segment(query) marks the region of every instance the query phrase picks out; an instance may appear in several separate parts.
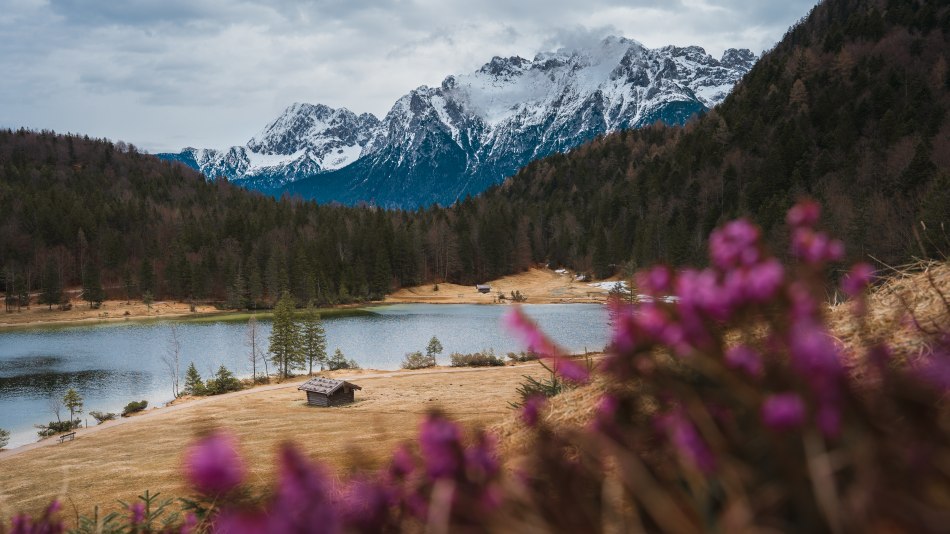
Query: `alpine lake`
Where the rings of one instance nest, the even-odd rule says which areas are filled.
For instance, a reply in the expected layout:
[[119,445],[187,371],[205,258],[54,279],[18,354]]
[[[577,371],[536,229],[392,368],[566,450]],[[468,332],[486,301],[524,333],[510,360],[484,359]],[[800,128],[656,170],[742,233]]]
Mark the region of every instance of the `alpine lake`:
[[[35,425],[56,420],[55,408],[68,388],[75,388],[84,399],[83,424],[95,425],[88,411],[119,412],[130,401],[148,400],[149,407],[161,406],[172,399],[172,378],[162,358],[169,353],[173,324],[180,344],[180,367],[182,375],[192,361],[204,379],[210,377],[222,364],[239,377],[251,377],[250,347],[247,342],[248,315],[170,321],[129,321],[80,326],[48,327],[0,331],[0,427],[12,431],[8,449],[38,440]],[[445,348],[437,363],[448,366],[451,352],[468,353],[491,349],[500,357],[526,348],[501,322],[508,307],[497,305],[402,304],[361,308],[323,318],[328,355],[338,349],[364,369],[397,370],[407,352],[423,351],[432,336],[436,336]],[[568,352],[601,351],[609,339],[608,316],[603,304],[542,304],[521,306],[555,342]],[[258,321],[258,332],[261,351],[265,353],[271,325],[269,318]],[[68,411],[60,407],[62,419],[68,419]]]

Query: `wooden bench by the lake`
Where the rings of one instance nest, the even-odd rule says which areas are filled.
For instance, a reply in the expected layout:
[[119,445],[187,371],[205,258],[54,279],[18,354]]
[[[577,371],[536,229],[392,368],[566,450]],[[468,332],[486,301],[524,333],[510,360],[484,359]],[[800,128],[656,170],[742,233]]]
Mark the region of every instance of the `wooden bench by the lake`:
[[64,434],[59,437],[59,442],[62,443],[67,440],[71,441],[75,439],[76,432],[70,432],[65,434]]

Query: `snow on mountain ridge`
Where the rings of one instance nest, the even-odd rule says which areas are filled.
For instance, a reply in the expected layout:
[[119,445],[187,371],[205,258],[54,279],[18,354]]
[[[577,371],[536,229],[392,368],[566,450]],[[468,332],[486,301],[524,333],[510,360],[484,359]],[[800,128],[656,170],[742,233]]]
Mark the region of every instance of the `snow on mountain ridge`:
[[[718,61],[699,46],[647,48],[635,40],[610,36],[588,48],[562,48],[552,52],[540,52],[531,61],[520,56],[494,57],[472,73],[448,76],[438,87],[421,86],[400,97],[382,120],[370,114],[357,115],[345,107],[336,109],[320,104],[294,103],[244,145],[224,151],[189,149],[170,157],[192,164],[210,177],[222,174],[246,186],[276,193],[303,179],[310,189],[293,189],[318,198],[352,201],[373,199],[388,205],[413,205],[392,198],[412,199],[414,192],[441,203],[481,189],[504,178],[532,159],[573,147],[596,136],[621,129],[641,126],[659,120],[680,124],[692,114],[719,104],[757,59],[749,50],[727,49]],[[335,193],[312,193],[325,186]]]

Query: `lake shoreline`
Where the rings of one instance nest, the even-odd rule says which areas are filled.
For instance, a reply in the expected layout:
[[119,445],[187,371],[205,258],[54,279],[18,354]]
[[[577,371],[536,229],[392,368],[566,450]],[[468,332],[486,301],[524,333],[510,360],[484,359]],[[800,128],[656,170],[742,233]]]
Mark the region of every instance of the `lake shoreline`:
[[[313,375],[296,375],[279,382],[273,381],[218,395],[196,396],[185,396],[174,399],[160,406],[155,406],[126,417],[121,417],[95,425],[77,428],[73,431],[77,439],[109,429],[177,411],[242,396],[295,387],[312,378],[318,376],[350,381],[357,381],[363,379],[380,379],[397,378],[409,376],[491,371],[497,369],[527,368],[538,365],[537,361],[508,363],[499,367],[484,366],[476,367],[470,366],[456,367],[439,365],[423,369],[343,369],[335,371],[322,371]],[[61,433],[35,441],[9,448],[0,449],[0,462],[32,450],[59,444]],[[592,352],[587,354],[570,354],[572,358],[602,356],[601,352]]]
[[[606,302],[607,290],[574,280],[572,273],[562,274],[546,269],[531,270],[489,282],[490,293],[478,293],[474,287],[445,283],[403,288],[386,296],[385,300],[322,307],[318,311],[325,317],[339,317],[373,313],[371,308],[396,304],[456,304],[501,305],[512,304],[511,294],[516,291],[526,297],[524,304],[597,304]],[[173,320],[185,322],[228,322],[246,320],[252,316],[268,320],[273,314],[272,308],[258,311],[238,310],[222,310],[207,304],[196,305],[193,312],[190,303],[171,301],[157,301],[148,306],[140,301],[107,300],[97,310],[77,302],[71,310],[48,309],[40,304],[20,311],[0,313],[0,332],[9,331],[77,326],[87,326]],[[499,294],[507,295],[505,300],[499,300]]]

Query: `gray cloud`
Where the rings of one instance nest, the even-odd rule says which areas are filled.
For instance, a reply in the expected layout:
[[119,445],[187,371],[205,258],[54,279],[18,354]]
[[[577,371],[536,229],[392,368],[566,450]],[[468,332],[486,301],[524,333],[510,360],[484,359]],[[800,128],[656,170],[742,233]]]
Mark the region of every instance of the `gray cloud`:
[[309,0],[0,0],[0,126],[46,128],[127,140],[152,151],[176,150],[186,145],[222,147],[244,142],[292,101],[316,102],[384,115],[395,99],[416,86],[438,84],[447,75],[473,71],[495,55],[533,57],[540,51],[585,45],[611,34],[635,39],[648,46],[699,45],[717,57],[726,47],[747,47],[759,52],[773,45],[791,24],[806,14],[815,1],[757,2],[734,0],[521,0],[485,0],[476,5],[463,0]]

